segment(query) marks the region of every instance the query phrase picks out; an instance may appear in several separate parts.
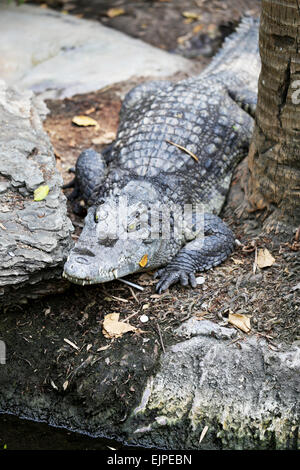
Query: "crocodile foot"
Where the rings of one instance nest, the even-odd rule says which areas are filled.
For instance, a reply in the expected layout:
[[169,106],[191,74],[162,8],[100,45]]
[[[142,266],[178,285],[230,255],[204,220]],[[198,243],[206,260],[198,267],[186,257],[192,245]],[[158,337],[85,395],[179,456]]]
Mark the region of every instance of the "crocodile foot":
[[171,270],[166,267],[158,270],[154,275],[154,278],[160,278],[160,279],[156,286],[156,291],[160,294],[167,289],[176,282],[180,281],[182,286],[186,286],[191,285],[193,288],[197,286],[197,283],[194,272],[188,272],[184,270],[174,269]]

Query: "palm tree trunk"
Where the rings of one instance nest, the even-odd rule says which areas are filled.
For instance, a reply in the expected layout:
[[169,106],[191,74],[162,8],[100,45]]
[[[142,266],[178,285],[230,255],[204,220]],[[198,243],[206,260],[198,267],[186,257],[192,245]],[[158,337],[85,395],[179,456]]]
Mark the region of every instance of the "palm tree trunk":
[[249,200],[256,209],[269,209],[272,214],[268,219],[269,230],[283,226],[287,226],[294,229],[300,226],[300,0],[262,0],[262,7],[260,29],[260,50],[262,66],[259,83],[258,99],[255,128],[249,154],[250,179],[249,184]]

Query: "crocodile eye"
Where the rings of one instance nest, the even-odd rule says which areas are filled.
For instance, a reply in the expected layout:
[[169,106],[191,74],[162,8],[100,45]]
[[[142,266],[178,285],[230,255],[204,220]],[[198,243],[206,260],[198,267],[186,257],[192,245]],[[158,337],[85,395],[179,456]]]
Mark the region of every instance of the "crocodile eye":
[[99,209],[95,211],[94,215],[94,219],[95,223],[97,223],[104,220],[108,217],[108,213],[107,211],[103,209]]
[[136,224],[134,223],[132,223],[128,225],[127,230],[129,232],[131,232],[135,230],[136,226]]

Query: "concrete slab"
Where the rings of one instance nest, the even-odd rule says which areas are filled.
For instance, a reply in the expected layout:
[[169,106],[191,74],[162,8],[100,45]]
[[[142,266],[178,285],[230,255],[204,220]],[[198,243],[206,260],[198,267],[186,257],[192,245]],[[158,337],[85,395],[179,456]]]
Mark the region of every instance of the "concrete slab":
[[112,29],[102,26],[99,22],[81,19],[38,7],[26,5],[19,6],[11,5],[0,5],[0,78],[4,79],[8,84],[18,84],[21,88],[30,89],[51,98],[60,98],[69,97],[75,94],[93,91],[115,83],[129,79],[135,76],[154,77],[165,77],[180,72],[190,72],[194,66],[192,62],[177,55],[163,51]]

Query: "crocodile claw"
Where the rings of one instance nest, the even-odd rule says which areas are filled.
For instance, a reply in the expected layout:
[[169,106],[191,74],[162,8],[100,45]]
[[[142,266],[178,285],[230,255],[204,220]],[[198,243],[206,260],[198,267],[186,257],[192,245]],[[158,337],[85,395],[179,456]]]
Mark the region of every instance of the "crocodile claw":
[[168,270],[167,267],[159,270],[154,274],[154,278],[160,278],[160,279],[156,286],[156,291],[160,294],[167,289],[176,282],[180,281],[182,286],[186,286],[191,285],[193,288],[197,286],[197,282],[195,276],[193,272],[187,272],[183,270]]

